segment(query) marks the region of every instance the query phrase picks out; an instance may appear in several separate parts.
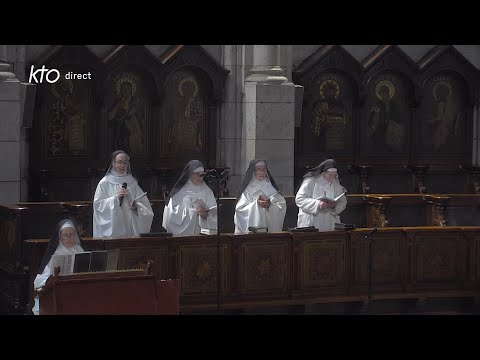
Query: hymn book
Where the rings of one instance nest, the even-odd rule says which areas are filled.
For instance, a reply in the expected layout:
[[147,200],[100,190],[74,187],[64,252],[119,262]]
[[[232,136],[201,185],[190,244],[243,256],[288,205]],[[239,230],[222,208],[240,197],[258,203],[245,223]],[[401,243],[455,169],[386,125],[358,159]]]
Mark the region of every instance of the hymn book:
[[322,196],[315,199],[320,200],[326,203],[334,203],[338,201],[344,194],[345,196],[345,192],[342,193],[333,199],[326,196]]
[[214,209],[217,208],[217,205],[213,206],[209,208],[206,204],[203,199],[199,198],[192,200],[192,203],[191,203],[194,208],[198,209],[199,208],[203,208],[207,210],[205,211],[209,211]]
[[264,192],[260,189],[259,189],[253,194],[256,197],[258,197],[262,196],[266,198],[271,201],[274,197],[274,196],[280,192],[281,191],[276,191],[272,194],[269,195]]

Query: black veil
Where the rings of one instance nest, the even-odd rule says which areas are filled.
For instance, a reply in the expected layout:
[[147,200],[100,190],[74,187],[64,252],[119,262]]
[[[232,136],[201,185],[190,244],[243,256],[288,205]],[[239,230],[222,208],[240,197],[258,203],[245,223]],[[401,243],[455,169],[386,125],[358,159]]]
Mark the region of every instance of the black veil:
[[[129,157],[129,159],[131,158],[129,154],[126,151],[122,150],[117,150],[112,153],[108,163],[107,163],[105,167],[105,171],[104,176],[105,176],[109,173],[112,168],[112,164],[116,157],[118,155],[123,153]],[[127,170],[127,174],[131,174],[134,178],[134,176],[132,173],[131,167],[131,163],[129,163],[128,166]]]
[[59,238],[59,233],[62,226],[67,222],[73,223],[75,230],[80,241],[80,245],[84,248],[84,245],[80,236],[79,233],[77,224],[71,219],[65,219],[58,222],[53,233],[52,234],[38,270],[38,274],[42,274],[45,267],[48,263],[55,252],[59,244],[60,239]]
[[295,194],[297,193],[305,178],[308,177],[313,177],[317,176],[321,174],[325,171],[331,168],[336,168],[336,162],[332,159],[327,159],[324,161],[319,165],[309,170],[303,177],[296,189]]
[[169,200],[187,183],[194,170],[200,167],[204,167],[205,168],[203,164],[198,160],[192,160],[187,163],[187,164],[183,170],[179,178],[170,191],[166,200],[166,204],[168,204]]

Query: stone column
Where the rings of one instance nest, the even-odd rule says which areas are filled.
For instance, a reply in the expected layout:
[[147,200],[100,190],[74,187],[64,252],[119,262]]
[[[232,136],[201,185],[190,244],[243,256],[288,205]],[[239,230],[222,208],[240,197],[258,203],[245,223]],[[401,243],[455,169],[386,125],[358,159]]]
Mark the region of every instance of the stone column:
[[[21,166],[21,136],[20,132],[21,128],[20,82],[12,71],[12,65],[0,60],[0,159],[1,163],[0,180],[0,203],[10,203],[19,202],[21,198],[21,176],[20,172]],[[0,45],[0,58],[4,49]]]
[[473,139],[472,160],[473,166],[480,166],[480,122],[479,105],[479,101],[477,98],[477,102],[474,106],[473,117]]
[[274,177],[283,195],[292,195],[294,190],[294,144],[295,122],[295,85],[287,80],[279,63],[280,45],[253,45],[253,66],[245,82],[244,110],[242,136],[241,165],[241,173],[245,173],[251,159],[258,158],[264,158],[268,163],[270,171]]
[[253,52],[253,66],[250,71],[250,75],[245,81],[258,82],[283,83],[287,81],[287,79],[284,75],[284,71],[280,66],[280,45],[254,45]]

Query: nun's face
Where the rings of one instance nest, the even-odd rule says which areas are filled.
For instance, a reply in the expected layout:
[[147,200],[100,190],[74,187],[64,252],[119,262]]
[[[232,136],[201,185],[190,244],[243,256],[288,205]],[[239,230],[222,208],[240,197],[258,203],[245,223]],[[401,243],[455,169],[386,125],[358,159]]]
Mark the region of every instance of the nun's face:
[[118,173],[122,175],[126,174],[128,172],[129,162],[130,160],[128,155],[124,153],[119,153],[116,157],[113,163],[112,164],[112,168]]
[[75,237],[76,233],[75,229],[69,227],[62,229],[60,232],[60,239],[63,245],[67,248],[73,247],[75,243]]
[[266,168],[264,165],[260,165],[255,167],[254,175],[257,180],[261,181],[265,180],[266,176],[267,173]]
[[328,171],[328,170],[324,172],[324,175],[323,175],[326,180],[331,183],[332,182],[333,182],[336,177],[337,173],[332,171]]
[[190,175],[190,180],[191,180],[193,184],[197,186],[202,184],[204,180],[203,179],[203,174],[199,173],[192,173],[191,177]]

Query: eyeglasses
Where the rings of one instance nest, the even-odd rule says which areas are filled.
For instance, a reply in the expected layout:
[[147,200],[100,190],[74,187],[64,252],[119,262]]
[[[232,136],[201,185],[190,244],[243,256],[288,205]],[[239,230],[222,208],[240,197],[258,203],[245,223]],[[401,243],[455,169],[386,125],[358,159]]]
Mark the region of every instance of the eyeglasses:
[[61,237],[64,238],[75,238],[75,232],[69,234],[65,233],[62,233]]
[[124,161],[115,161],[115,163],[117,163],[119,165],[127,165],[131,162],[128,160]]

